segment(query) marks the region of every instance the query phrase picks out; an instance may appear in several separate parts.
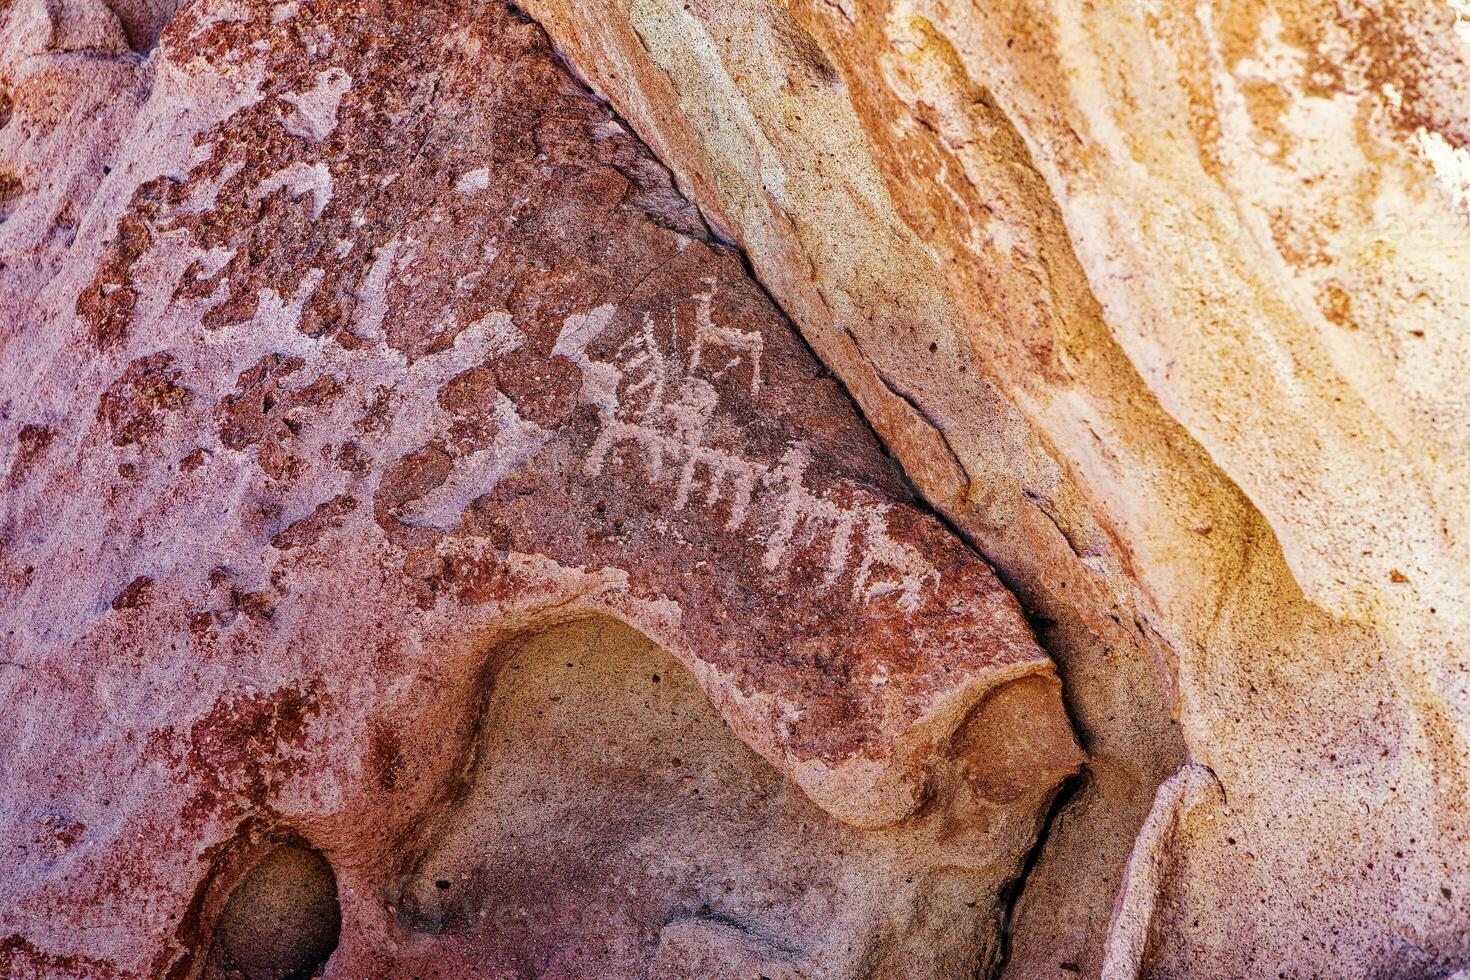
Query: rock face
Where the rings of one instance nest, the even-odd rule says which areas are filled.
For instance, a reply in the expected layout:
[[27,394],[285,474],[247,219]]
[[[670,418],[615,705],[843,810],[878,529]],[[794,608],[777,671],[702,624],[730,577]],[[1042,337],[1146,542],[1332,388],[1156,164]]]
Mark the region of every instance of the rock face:
[[131,49],[143,28],[96,2],[16,4],[5,13],[5,308],[4,683],[0,972],[13,977],[553,976],[971,976],[1001,959],[1007,896],[1058,788],[1082,763],[1053,670],[1012,597],[981,558],[916,500],[841,388],[632,134],[556,63],[542,30],[499,4],[230,4],[187,4],[144,57]]
[[1467,966],[1470,692],[1465,400],[1470,284],[1467,21],[1463,5],[1344,3],[1127,6],[1034,2],[989,5],[939,0],[617,0],[612,11],[559,0],[528,2],[577,69],[621,111],[723,234],[747,250],[756,273],[849,390],[920,490],[990,560],[1038,619],[1090,757],[1087,781],[1058,818],[1020,898],[1008,974],[1058,976],[1059,961],[1109,976],[1443,976]]
[[0,690],[0,974],[9,977],[1134,977],[1451,977],[1470,967],[1470,586],[1465,369],[1470,366],[1470,13],[1426,4],[979,5],[931,0],[528,0],[524,10],[482,1],[13,0],[0,14]]

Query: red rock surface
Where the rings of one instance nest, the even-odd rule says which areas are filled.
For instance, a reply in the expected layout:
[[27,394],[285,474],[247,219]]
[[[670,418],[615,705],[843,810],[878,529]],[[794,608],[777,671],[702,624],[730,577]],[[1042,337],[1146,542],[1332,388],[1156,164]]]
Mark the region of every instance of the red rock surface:
[[[557,63],[538,27],[496,3],[190,3],[180,10],[21,2],[4,12],[0,71],[8,117],[0,136],[7,219],[0,229],[5,491],[0,507],[0,680],[9,709],[0,720],[0,972],[15,977],[278,976],[337,929],[323,903],[336,885],[341,935],[325,976],[707,976],[750,966],[773,976],[967,976],[1003,955],[997,920],[1047,802],[1080,761],[1049,662],[991,569],[921,505],[829,374],[636,139]],[[291,935],[296,944],[272,961],[257,939]]]

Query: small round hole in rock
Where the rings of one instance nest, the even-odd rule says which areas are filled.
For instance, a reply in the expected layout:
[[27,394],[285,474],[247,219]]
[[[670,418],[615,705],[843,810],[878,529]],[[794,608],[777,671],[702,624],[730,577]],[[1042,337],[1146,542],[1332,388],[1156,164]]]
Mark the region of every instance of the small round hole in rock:
[[269,852],[234,889],[220,914],[203,980],[306,980],[317,975],[339,943],[341,919],[336,877],[330,863],[316,850],[304,844],[284,844]]

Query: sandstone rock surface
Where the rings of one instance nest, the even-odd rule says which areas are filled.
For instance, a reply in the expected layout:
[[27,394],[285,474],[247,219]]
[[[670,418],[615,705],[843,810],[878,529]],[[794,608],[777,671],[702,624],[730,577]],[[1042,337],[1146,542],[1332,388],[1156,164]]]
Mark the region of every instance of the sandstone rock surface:
[[619,119],[559,67],[540,28],[499,3],[189,3],[169,19],[83,0],[11,4],[3,26],[5,222],[0,228],[6,466],[1,518],[4,717],[0,721],[0,972],[9,977],[539,976],[970,976],[1000,961],[1006,898],[1057,790],[1082,762],[1049,660],[991,568],[919,502],[838,384]]
[[0,10],[0,681],[0,975],[22,977],[895,977],[1457,977],[1470,967],[1470,500],[1463,374],[1470,365],[1470,11],[1460,2],[1129,5],[1040,0],[528,0],[519,8],[472,0],[12,0]]
[[924,495],[988,557],[1041,623],[1091,759],[1087,781],[1056,822],[1019,903],[1009,974],[1022,978],[1070,973],[1173,976],[1444,976],[1466,967],[1470,737],[1465,461],[1470,270],[1467,23],[1463,4],[1093,4],[1035,0],[995,5],[946,0],[617,0],[613,13],[562,0],[527,4],[587,79],[626,116],[722,234],[746,249],[756,273],[847,387]]

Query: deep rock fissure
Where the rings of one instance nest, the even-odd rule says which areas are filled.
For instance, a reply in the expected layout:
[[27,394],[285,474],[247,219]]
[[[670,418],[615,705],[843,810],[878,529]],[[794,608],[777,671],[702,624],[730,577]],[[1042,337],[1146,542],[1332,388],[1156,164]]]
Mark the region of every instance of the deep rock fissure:
[[[1024,856],[1017,874],[1001,891],[999,906],[999,953],[986,979],[1002,977],[1009,963],[1012,949],[1011,937],[1017,906],[1055,828],[1078,793],[1086,784],[1089,775],[1085,763],[1080,772],[1066,780],[1058,789],[1040,822],[1034,843]],[[1064,706],[1066,701],[1064,684]]]

